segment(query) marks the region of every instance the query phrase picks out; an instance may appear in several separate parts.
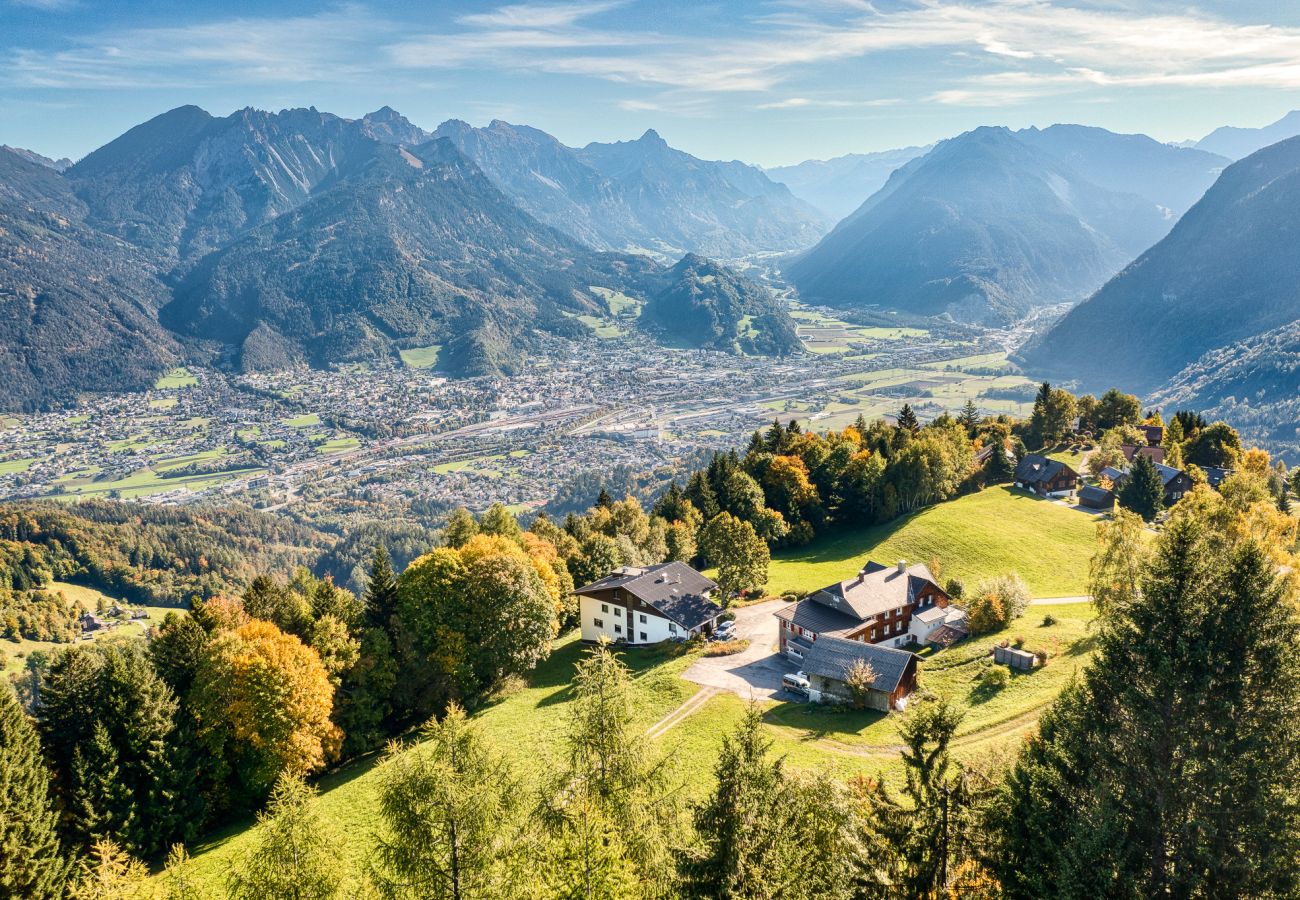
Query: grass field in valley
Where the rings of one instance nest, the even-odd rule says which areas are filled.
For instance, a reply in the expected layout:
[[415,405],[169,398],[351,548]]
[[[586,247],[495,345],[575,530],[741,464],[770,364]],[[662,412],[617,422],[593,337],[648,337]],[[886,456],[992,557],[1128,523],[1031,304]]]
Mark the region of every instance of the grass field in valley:
[[1094,548],[1096,519],[1062,504],[1035,497],[1011,487],[989,489],[927,508],[892,523],[858,530],[840,530],[805,547],[775,553],[769,573],[768,591],[773,594],[810,591],[851,576],[869,559],[888,565],[900,559],[927,563],[937,558],[941,565],[940,578],[959,577],[969,585],[983,578],[1015,571],[1024,579],[1034,597],[1074,596],[1086,593],[1088,564]]
[[[1018,570],[1038,596],[1082,594],[1096,526],[1091,516],[1007,489],[993,489],[936,506],[888,525],[843,534],[779,556],[772,565],[773,588],[805,591],[852,573],[867,557],[880,560],[941,558],[946,574],[971,579]],[[972,639],[922,659],[921,689],[959,703],[967,712],[954,746],[959,759],[1011,750],[1091,655],[1090,603],[1036,605],[1003,632]],[[898,778],[899,716],[787,702],[762,703],[768,736],[791,768],[820,770],[841,779],[861,774]],[[560,760],[573,668],[585,650],[572,632],[559,641],[552,656],[536,670],[526,686],[515,688],[474,714],[474,719],[523,773],[535,779]],[[712,769],[722,738],[737,725],[749,701],[724,691],[653,741],[657,750],[669,756],[683,800],[698,799],[712,787]],[[375,758],[368,758],[321,779],[320,809],[345,835],[344,857],[360,868],[374,846],[378,778]],[[681,676],[696,657],[656,648],[627,650],[622,656],[635,674],[637,728],[650,728],[698,690]],[[194,848],[194,873],[215,884],[224,878],[232,862],[252,844],[253,830],[245,822],[225,829]],[[994,642],[1021,637],[1027,650],[1047,649],[1052,656],[1048,666],[1030,673],[1015,673],[1007,686],[991,693],[982,683]]]

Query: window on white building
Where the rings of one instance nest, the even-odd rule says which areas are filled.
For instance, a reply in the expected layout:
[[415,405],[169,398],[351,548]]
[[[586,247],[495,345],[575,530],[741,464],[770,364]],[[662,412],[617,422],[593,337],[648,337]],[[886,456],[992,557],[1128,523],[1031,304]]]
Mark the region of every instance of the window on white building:
[[640,640],[644,642],[648,640],[646,632],[641,632],[640,635]]
[[609,609],[608,604],[602,603],[601,605],[601,609],[603,613],[608,613]]
[[643,624],[647,622],[647,617],[645,614],[641,614],[640,613],[639,618],[640,623],[644,623]]
[[599,618],[596,618],[593,620],[595,627],[602,628],[604,627],[603,620]]
[[619,624],[615,624],[614,629],[615,633],[622,634],[622,626]]
[[674,634],[677,633],[677,627],[675,623],[669,623],[668,628],[670,632]]

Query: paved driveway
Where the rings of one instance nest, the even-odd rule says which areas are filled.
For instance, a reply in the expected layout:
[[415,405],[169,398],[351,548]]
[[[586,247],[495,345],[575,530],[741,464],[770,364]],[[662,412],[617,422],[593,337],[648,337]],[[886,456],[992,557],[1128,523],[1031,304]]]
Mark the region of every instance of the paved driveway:
[[728,656],[699,658],[684,674],[684,678],[699,685],[730,691],[746,699],[768,699],[780,692],[782,674],[798,670],[798,666],[773,650],[778,644],[778,621],[772,613],[786,605],[786,601],[776,599],[735,610],[737,637],[749,639],[750,645],[744,652]]

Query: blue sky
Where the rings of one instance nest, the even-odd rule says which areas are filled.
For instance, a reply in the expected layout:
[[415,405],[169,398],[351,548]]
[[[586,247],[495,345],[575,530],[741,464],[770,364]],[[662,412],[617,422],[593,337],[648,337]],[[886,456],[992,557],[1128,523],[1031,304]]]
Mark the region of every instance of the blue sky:
[[447,0],[321,4],[282,0],[201,3],[80,0],[0,0],[0,142],[75,159],[142,120],[188,102],[223,115],[246,105],[272,109],[311,105],[351,118],[388,103],[428,129],[453,116],[481,125],[494,117],[541,127],[570,144],[632,138],[652,126],[674,145],[706,158],[737,158],[766,165],[930,142],[982,124],[1045,125],[1065,121],[1143,132],[1168,141],[1200,136],[1220,124],[1263,125],[1300,106],[1300,4],[1289,0],[1233,0],[1192,5],[1154,0],[839,0],[706,2],[587,0],[506,4]]

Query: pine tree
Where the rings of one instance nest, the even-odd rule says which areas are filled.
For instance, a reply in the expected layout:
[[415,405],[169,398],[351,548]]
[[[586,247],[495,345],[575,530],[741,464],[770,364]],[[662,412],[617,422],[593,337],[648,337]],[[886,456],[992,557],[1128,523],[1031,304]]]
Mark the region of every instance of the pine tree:
[[599,492],[595,505],[599,508],[608,509],[612,507],[614,502],[611,496],[603,486]]
[[1123,507],[1136,513],[1148,522],[1152,521],[1164,507],[1164,493],[1163,482],[1153,462],[1145,455],[1135,456],[1129,475],[1118,492],[1118,500]]
[[506,862],[516,850],[516,821],[522,787],[500,755],[485,740],[454,702],[440,722],[430,721],[422,731],[423,744],[406,751],[394,744],[381,770],[379,813],[383,822],[373,880],[384,897],[441,900],[493,900],[506,894],[510,869]]
[[1285,485],[1278,496],[1277,504],[1279,511],[1290,516],[1292,508],[1288,493],[1288,489]]
[[999,441],[995,441],[989,456],[985,462],[983,472],[986,484],[1004,484],[1012,480],[1014,474],[1014,470],[1006,450]]
[[23,711],[16,695],[8,684],[0,684],[0,900],[52,900],[62,897],[70,863],[62,854],[56,829],[58,820],[50,793],[50,776],[43,759],[36,729]]
[[716,494],[705,473],[697,470],[689,479],[684,492],[687,497],[701,514],[705,521],[710,520],[721,511]]
[[382,544],[376,546],[373,552],[369,576],[364,597],[365,611],[365,622],[369,627],[382,629],[391,636],[392,616],[396,611],[398,599],[397,579],[388,552]]
[[329,821],[314,808],[315,791],[299,776],[285,776],[277,783],[266,810],[258,816],[256,843],[235,866],[228,878],[228,892],[232,900],[265,900],[272,897],[290,900],[327,900],[344,896],[348,875],[340,854],[341,838]]
[[1234,546],[1203,511],[1179,507],[1158,540],[1152,559],[1143,564],[1142,589],[1132,602],[1117,605],[1100,621],[1096,653],[1078,682],[1067,689],[1041,720],[1039,737],[1027,744],[1009,777],[991,824],[1000,838],[996,867],[1008,897],[1294,897],[1300,884],[1300,754],[1300,619],[1264,549],[1247,538]]

